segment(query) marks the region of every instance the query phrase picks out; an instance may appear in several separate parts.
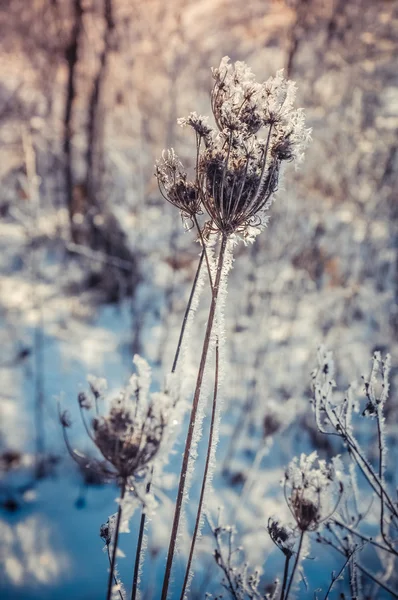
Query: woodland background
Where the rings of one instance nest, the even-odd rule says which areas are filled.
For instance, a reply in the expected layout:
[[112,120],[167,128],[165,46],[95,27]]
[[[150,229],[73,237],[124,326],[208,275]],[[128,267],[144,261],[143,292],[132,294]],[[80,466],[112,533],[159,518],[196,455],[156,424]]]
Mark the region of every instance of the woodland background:
[[[191,167],[194,159],[193,139],[175,121],[193,111],[210,114],[211,68],[225,55],[247,62],[262,82],[280,68],[298,84],[298,105],[304,107],[314,137],[300,171],[287,170],[266,230],[251,247],[238,246],[230,282],[226,319],[228,364],[224,386],[225,417],[222,424],[214,505],[233,506],[258,449],[267,446],[261,471],[240,509],[236,523],[247,557],[269,569],[271,581],[281,564],[263,527],[271,513],[283,511],[279,481],[283,468],[295,454],[316,449],[324,458],[339,451],[317,434],[310,406],[310,377],[319,343],[335,351],[339,390],[368,370],[373,350],[392,353],[392,390],[387,412],[392,466],[398,434],[398,201],[398,69],[398,2],[394,0],[187,0],[2,0],[0,16],[0,349],[0,530],[0,594],[3,599],[102,598],[107,575],[98,527],[115,508],[116,490],[80,473],[66,455],[56,410],[59,397],[77,418],[76,398],[89,373],[108,378],[111,389],[123,385],[131,374],[133,354],[139,353],[151,363],[158,386],[170,366],[199,250],[192,233],[185,232],[178,213],[161,198],[153,175],[155,162],[163,148],[173,146]],[[196,565],[208,574],[195,579],[191,597],[200,598],[221,579],[205,540]],[[168,533],[166,517],[149,532],[148,573],[163,564]],[[157,578],[149,577],[145,598],[156,597]],[[132,561],[120,559],[120,573],[128,579]],[[320,583],[327,581],[334,564],[329,563],[322,575],[314,562]],[[127,558],[135,543],[123,535],[121,544]],[[74,441],[84,450],[87,440],[77,427]],[[158,514],[171,514],[166,493]],[[202,332],[207,312],[198,312],[197,329]]]

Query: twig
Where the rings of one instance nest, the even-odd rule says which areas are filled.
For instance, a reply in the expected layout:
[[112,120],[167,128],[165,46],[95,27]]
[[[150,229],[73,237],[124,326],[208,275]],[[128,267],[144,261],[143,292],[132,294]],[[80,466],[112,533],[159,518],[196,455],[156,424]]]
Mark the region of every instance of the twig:
[[[380,581],[376,576],[370,573],[367,569],[362,566],[357,562],[356,564],[358,569],[366,576],[368,577],[378,585],[393,596],[394,598],[398,598],[398,593],[395,592],[385,584]],[[319,535],[319,539],[327,545],[331,546],[337,551],[344,556],[347,556],[347,549],[342,549],[332,542],[323,536]]]
[[378,543],[374,539],[364,535],[355,530],[341,521],[333,517],[333,521],[337,526],[345,529],[354,535],[358,537],[364,541],[373,545],[387,552],[391,553],[391,551],[389,547],[383,545]]
[[68,251],[81,255],[91,260],[100,262],[105,264],[109,264],[123,270],[130,272],[132,269],[134,263],[130,261],[123,259],[114,256],[106,255],[102,252],[98,251],[93,251],[86,247],[80,244],[69,242],[66,247]]
[[325,596],[324,599],[325,600],[329,597],[330,592],[331,592],[334,585],[338,579],[339,579],[346,568],[350,560],[356,551],[357,550],[356,548],[347,556],[346,560],[337,575],[332,575],[332,579],[329,586]]

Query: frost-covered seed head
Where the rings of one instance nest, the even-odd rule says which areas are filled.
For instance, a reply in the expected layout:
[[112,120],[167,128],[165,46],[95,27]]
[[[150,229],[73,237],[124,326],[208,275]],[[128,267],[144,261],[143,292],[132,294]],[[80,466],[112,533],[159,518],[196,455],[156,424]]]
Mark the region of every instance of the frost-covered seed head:
[[[66,412],[60,413],[60,420],[64,430],[65,441],[72,457],[82,468],[95,470],[104,480],[125,480],[139,477],[144,474],[149,464],[159,452],[168,419],[168,410],[170,399],[166,394],[156,394],[149,398],[150,376],[150,370],[147,362],[137,356],[134,360],[139,374],[131,376],[130,383],[119,395],[110,402],[108,413],[103,415],[96,414],[89,422],[81,411],[83,422],[90,437],[101,454],[104,460],[90,458],[74,451],[70,445],[66,430],[70,425],[70,421]],[[80,407],[88,410],[92,407],[83,392],[77,397]],[[97,394],[101,393],[98,388],[93,386],[90,380],[90,387],[95,389]],[[104,380],[101,386],[104,390]]]
[[295,458],[289,465],[285,473],[284,484],[285,498],[300,531],[314,531],[318,529],[319,525],[330,518],[335,511],[341,499],[343,492],[342,474],[340,472],[340,464],[338,458],[334,459],[334,464],[329,465],[323,460],[318,460],[318,467],[314,466],[318,453],[314,452],[309,456],[302,454],[299,460]]
[[186,216],[191,217],[203,207],[210,218],[203,233],[220,232],[227,236],[237,233],[247,235],[250,228],[266,224],[267,218],[264,214],[271,204],[273,195],[277,189],[281,163],[285,161],[301,161],[304,150],[310,139],[310,130],[305,127],[304,111],[294,108],[296,89],[295,83],[284,79],[282,70],[262,84],[256,82],[251,69],[243,62],[230,63],[229,57],[223,57],[219,67],[212,70],[215,81],[211,95],[211,106],[217,128],[213,130],[208,124],[207,119],[192,112],[187,118],[178,119],[179,125],[193,127],[196,137],[196,183],[189,182],[181,163],[172,150],[165,151],[157,166],[156,174],[162,194]]
[[208,116],[198,116],[196,112],[192,112],[187,118],[178,118],[177,123],[182,127],[191,126],[197,134],[199,138],[208,139],[212,132],[212,128],[208,124]]
[[109,525],[107,522],[106,524],[102,524],[100,527],[100,536],[103,540],[107,547],[111,542],[111,537]]
[[272,540],[278,548],[282,551],[285,556],[290,557],[293,555],[294,539],[294,535],[293,531],[289,528],[280,524],[276,519],[269,518],[268,522],[267,527],[268,532]]
[[60,422],[63,428],[70,428],[72,424],[72,422],[68,411],[64,410],[65,411],[60,412]]
[[187,174],[181,162],[173,150],[174,149],[163,151],[161,160],[156,162],[156,170],[155,175],[157,178],[160,191],[164,198],[179,209],[183,217],[190,218],[201,212],[200,203],[200,196],[197,188],[195,184],[187,179]]
[[78,395],[78,401],[79,405],[82,409],[89,410],[92,408],[92,404],[85,392],[80,392]]
[[161,414],[156,415],[150,406],[143,418],[136,417],[119,399],[112,403],[111,409],[107,417],[94,418],[92,422],[95,443],[105,459],[111,463],[120,477],[125,478],[139,475],[156,454],[161,442],[165,423]]

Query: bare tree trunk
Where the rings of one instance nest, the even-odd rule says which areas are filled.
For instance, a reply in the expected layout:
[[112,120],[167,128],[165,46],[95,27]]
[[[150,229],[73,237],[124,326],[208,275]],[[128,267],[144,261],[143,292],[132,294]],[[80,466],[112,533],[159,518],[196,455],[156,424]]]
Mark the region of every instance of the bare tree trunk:
[[90,97],[88,113],[87,149],[86,158],[87,164],[86,185],[88,200],[91,206],[95,204],[96,200],[96,187],[98,190],[98,177],[102,164],[101,156],[102,152],[102,132],[103,126],[100,122],[100,116],[102,89],[106,76],[108,56],[112,46],[112,40],[115,24],[113,14],[112,0],[104,0],[104,12],[105,26],[103,42],[103,48],[100,57],[99,68],[94,79],[92,92]]
[[72,149],[71,145],[72,131],[72,127],[73,105],[76,94],[75,79],[75,74],[78,61],[79,40],[82,28],[83,13],[82,0],[74,0],[74,22],[70,42],[65,51],[65,57],[68,64],[68,77],[66,95],[66,101],[64,119],[64,138],[63,142],[64,160],[64,174],[66,190],[66,198],[69,215],[71,232],[71,236],[74,242],[76,242],[76,233],[73,220],[74,214],[74,209],[73,205],[74,201],[72,157]]

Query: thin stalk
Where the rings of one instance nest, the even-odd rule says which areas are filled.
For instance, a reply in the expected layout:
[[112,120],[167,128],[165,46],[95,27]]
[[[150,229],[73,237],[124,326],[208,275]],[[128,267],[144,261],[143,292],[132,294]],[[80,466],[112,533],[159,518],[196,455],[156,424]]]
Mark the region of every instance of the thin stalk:
[[398,553],[392,545],[386,533],[384,528],[385,524],[384,507],[384,488],[385,482],[384,478],[385,460],[385,451],[383,442],[382,438],[381,425],[381,421],[382,415],[380,409],[380,405],[377,408],[377,429],[378,433],[379,459],[379,478],[381,483],[380,488],[381,495],[380,502],[380,529],[382,537],[385,543],[390,549],[393,554],[398,555]]
[[193,217],[195,225],[198,231],[203,250],[201,251],[203,252],[205,256],[208,273],[210,286],[213,293],[213,285],[210,265],[205,242],[202,231],[200,227],[195,214]]
[[[211,272],[205,245],[198,222],[195,215],[194,221],[202,241],[202,251],[188,301],[184,315],[176,350],[171,371],[173,374],[176,370],[188,319],[191,308],[204,258],[206,258],[207,266],[211,288],[213,289],[212,283]],[[136,552],[131,600],[135,600],[138,590],[138,576],[141,557],[143,539],[146,520],[146,514],[142,509]],[[151,487],[151,479],[147,483],[146,491],[147,495],[150,491]],[[151,478],[154,470],[152,468]]]
[[196,541],[199,530],[207,479],[213,444],[215,419],[216,413],[218,389],[219,375],[219,350],[218,341],[217,339],[215,353],[215,376],[212,411],[209,434],[207,453],[205,466],[201,490],[197,512],[195,526],[191,542],[190,551],[185,573],[185,575],[180,600],[183,600],[188,582]]
[[200,258],[195,276],[186,308],[182,324],[178,342],[176,351],[172,367],[171,372],[174,373],[176,369],[179,357],[183,339],[188,319],[189,314],[196,288],[204,257],[205,257],[205,247],[203,246],[202,252]]
[[188,466],[193,438],[194,430],[200,395],[211,337],[214,321],[217,301],[227,241],[227,237],[223,233],[218,261],[216,277],[214,286],[205,336],[195,390],[183,459],[181,471],[174,516],[170,541],[163,584],[161,599],[166,600],[167,596],[179,525],[183,501]]
[[297,568],[299,561],[305,531],[302,530],[300,536],[299,544],[295,560],[291,574],[289,582],[287,589],[286,594],[281,600],[288,600],[289,595]]
[[358,532],[354,529],[341,521],[333,517],[333,521],[337,526],[345,529],[365,542],[371,544],[376,547],[389,553],[391,553],[391,549],[388,547],[378,543],[374,539],[364,535]]
[[289,566],[290,561],[291,557],[291,554],[286,554],[286,556],[284,570],[280,600],[284,600],[284,597],[287,583]]
[[[371,573],[364,567],[357,562],[356,565],[359,570],[367,577],[369,578],[375,583],[390,594],[393,597],[398,599],[398,593],[390,588],[376,577],[376,576]],[[346,557],[347,555],[347,549],[342,549],[338,546],[326,538],[320,535],[319,538],[322,542],[334,548],[338,552],[342,555]]]
[[115,534],[111,560],[110,571],[108,580],[107,599],[105,600],[111,600],[114,575],[115,566],[116,562],[116,557],[118,541],[120,526],[122,511],[122,504],[124,497],[126,489],[126,479],[122,479],[120,500],[117,517]]
[[[131,600],[135,600],[137,595],[138,587],[138,581],[139,569],[144,533],[146,517],[144,510],[142,510],[139,532],[138,537],[134,570],[132,591]],[[150,491],[151,487],[151,477],[147,483],[146,490],[147,495]],[[150,476],[152,477],[153,473],[153,468]]]
[[[109,545],[107,545],[107,551],[109,563],[111,566],[111,558],[109,549]],[[119,583],[117,578],[115,574],[114,575],[113,577],[115,585],[118,585]],[[121,600],[124,600],[121,590],[119,588],[119,595]]]
[[229,552],[227,564],[225,564],[222,553],[222,549],[218,534],[213,532],[217,547],[218,552],[220,559],[220,565],[228,582],[229,588],[225,588],[230,591],[233,600],[240,600],[235,589],[231,578],[229,566],[230,566],[231,550],[231,537],[229,537]]
[[349,562],[356,550],[353,550],[347,557],[340,570],[337,575],[333,575],[329,586],[325,596],[324,600],[328,599],[333,587],[336,582],[341,576],[346,568]]

